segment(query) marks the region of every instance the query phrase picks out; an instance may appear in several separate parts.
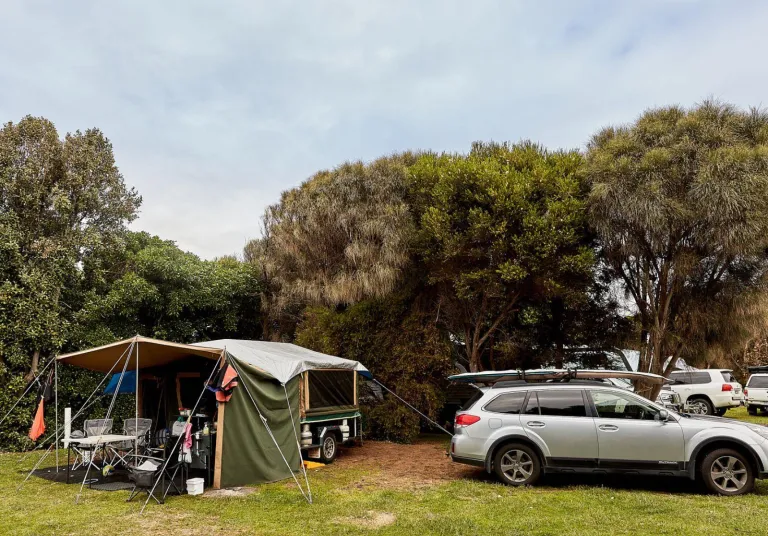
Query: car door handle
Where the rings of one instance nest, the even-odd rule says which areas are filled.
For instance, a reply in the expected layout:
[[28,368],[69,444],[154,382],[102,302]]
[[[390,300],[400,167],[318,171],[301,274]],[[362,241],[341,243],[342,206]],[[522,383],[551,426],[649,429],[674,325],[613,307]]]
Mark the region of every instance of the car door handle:
[[618,426],[613,425],[609,425],[605,424],[607,425],[600,425],[598,428],[603,431],[607,431],[610,432],[619,430]]
[[544,423],[540,421],[530,421],[526,424],[530,427],[538,428],[542,428],[545,427],[545,423]]

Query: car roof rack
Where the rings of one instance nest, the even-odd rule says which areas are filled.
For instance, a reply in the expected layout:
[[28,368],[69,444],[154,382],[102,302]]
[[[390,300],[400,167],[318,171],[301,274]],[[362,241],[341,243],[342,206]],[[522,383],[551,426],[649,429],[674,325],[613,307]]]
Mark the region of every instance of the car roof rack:
[[492,385],[504,381],[541,382],[549,380],[568,381],[576,379],[583,380],[597,380],[613,378],[619,379],[640,380],[653,384],[663,384],[669,380],[657,374],[627,371],[618,371],[598,369],[530,369],[523,370],[487,371],[483,372],[465,373],[449,376],[448,380],[456,382]]
[[760,366],[756,366],[748,367],[748,371],[751,373],[768,373],[768,365],[762,365]]

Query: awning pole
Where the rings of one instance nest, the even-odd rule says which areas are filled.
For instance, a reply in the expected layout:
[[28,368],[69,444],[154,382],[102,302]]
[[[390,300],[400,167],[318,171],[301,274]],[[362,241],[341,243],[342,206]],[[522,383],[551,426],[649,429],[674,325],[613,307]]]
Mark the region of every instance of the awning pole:
[[311,490],[306,470],[306,466],[304,465],[301,453],[301,449],[298,434],[296,430],[295,421],[293,417],[292,411],[287,391],[286,384],[281,384],[283,385],[287,404],[291,418],[292,426],[293,428],[297,446],[297,450],[298,452],[301,465],[307,487],[308,498],[308,502],[312,505],[312,497]]
[[392,391],[376,379],[373,377],[372,381],[379,385],[388,392],[394,396],[412,410],[418,414],[430,423],[434,425],[441,430],[452,437],[454,435],[436,422],[428,417],[406,401],[394,392]]
[[[138,423],[139,401],[139,344],[137,341],[136,348],[135,390],[135,431],[138,432]],[[135,443],[134,454],[138,456],[138,433],[136,436]],[[134,463],[136,463],[137,458],[134,458]],[[136,338],[138,342],[138,334]]]
[[59,437],[58,414],[58,365],[54,357],[54,370],[55,386],[54,390],[55,402],[55,436],[56,462],[56,472],[59,473]]

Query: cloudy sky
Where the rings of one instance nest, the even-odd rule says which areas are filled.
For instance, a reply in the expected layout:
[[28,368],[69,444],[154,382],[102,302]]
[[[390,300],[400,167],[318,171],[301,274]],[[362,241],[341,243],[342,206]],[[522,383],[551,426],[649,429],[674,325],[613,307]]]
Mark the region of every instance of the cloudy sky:
[[711,95],[744,106],[767,104],[768,2],[663,1],[448,1],[444,0],[320,1],[127,1],[123,2],[4,0],[0,17],[0,121],[17,121],[27,113],[52,119],[61,133],[97,126],[113,141],[117,162],[127,181],[145,197],[140,218],[133,226],[171,240],[205,258],[240,252],[247,239],[258,235],[262,210],[316,171],[353,159],[367,160],[402,149],[465,151],[473,140],[515,140],[529,138],[551,147],[581,147],[600,125],[632,121],[644,108],[671,103],[691,105]]

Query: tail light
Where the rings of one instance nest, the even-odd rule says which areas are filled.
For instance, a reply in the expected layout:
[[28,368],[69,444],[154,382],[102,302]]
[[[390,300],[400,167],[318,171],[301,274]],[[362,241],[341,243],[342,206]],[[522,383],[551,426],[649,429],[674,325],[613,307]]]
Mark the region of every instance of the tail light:
[[727,383],[722,385],[722,391],[724,392],[731,391],[733,390],[733,386],[731,384],[727,384]]
[[745,396],[748,396],[748,389],[746,388],[745,387],[743,391]]
[[455,423],[456,426],[468,426],[480,421],[480,417],[472,415],[466,414],[461,414],[456,416]]

